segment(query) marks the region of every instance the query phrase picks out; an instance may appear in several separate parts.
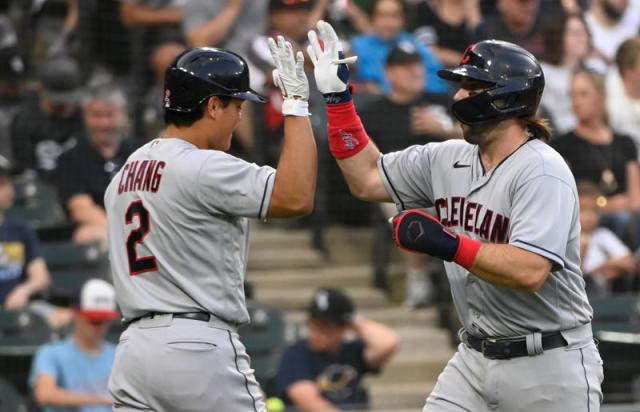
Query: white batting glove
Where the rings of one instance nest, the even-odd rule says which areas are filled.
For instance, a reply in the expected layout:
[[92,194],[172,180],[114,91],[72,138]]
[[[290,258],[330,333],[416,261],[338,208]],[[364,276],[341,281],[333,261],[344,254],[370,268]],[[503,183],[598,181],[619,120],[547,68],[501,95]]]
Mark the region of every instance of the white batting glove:
[[304,57],[301,51],[294,57],[292,45],[281,36],[277,36],[277,42],[272,38],[268,38],[268,45],[276,67],[272,72],[274,84],[280,89],[285,99],[283,103],[282,112],[285,115],[302,116],[309,116],[308,108],[309,90],[308,80],[304,72]]
[[314,74],[319,91],[324,95],[327,103],[338,103],[350,100],[351,96],[347,89],[349,77],[348,65],[356,62],[357,56],[344,58],[342,46],[340,41],[333,27],[327,22],[320,20],[317,24],[317,30],[325,48],[321,47],[318,36],[314,30],[308,31],[308,36],[310,44],[307,49],[308,54],[314,66]]

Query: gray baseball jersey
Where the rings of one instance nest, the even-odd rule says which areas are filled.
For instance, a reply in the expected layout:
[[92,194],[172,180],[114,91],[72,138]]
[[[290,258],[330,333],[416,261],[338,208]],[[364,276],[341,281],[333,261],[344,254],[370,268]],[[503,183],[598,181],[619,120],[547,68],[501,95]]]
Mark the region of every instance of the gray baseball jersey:
[[125,318],[130,319],[152,312],[175,313],[205,311],[233,324],[247,324],[249,318],[245,305],[243,285],[248,249],[248,218],[266,218],[276,172],[272,167],[259,167],[220,151],[202,150],[181,139],[161,138],[153,140],[133,153],[110,184],[105,194],[110,246],[110,256],[114,283],[119,305]]
[[478,146],[459,140],[410,147],[402,151],[381,156],[378,162],[379,171],[387,191],[400,209],[435,207],[439,220],[454,231],[485,242],[506,243],[542,256],[552,261],[552,272],[538,292],[532,293],[495,285],[478,278],[457,264],[445,262],[454,301],[464,328],[476,336],[505,337],[526,335],[537,331],[548,332],[574,328],[590,322],[593,313],[587,299],[580,267],[579,242],[580,229],[578,199],[574,178],[562,157],[541,140],[531,139],[487,173],[484,169],[479,154]]

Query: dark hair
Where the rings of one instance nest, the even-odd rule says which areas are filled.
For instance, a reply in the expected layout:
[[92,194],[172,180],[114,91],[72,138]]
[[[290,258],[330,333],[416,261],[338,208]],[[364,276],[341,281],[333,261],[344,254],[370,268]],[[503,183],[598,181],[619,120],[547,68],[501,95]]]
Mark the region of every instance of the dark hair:
[[[385,0],[372,0],[369,5],[366,9],[366,12],[370,18],[372,18],[377,7],[378,3]],[[408,7],[405,1],[403,0],[393,0],[397,2],[396,3],[400,4],[404,18],[406,19],[408,16]]]
[[[209,98],[207,98],[194,109],[190,112],[179,112],[165,109],[164,116],[165,125],[174,125],[178,127],[188,127],[192,125],[203,117]],[[217,95],[216,97],[221,101],[222,107],[227,107],[232,99],[230,96],[223,96]]]
[[591,45],[591,35],[587,23],[582,13],[573,13],[559,12],[548,20],[541,31],[544,35],[544,51],[541,60],[554,65],[560,65],[566,51],[564,47],[564,38],[569,19],[578,18],[582,23],[586,31],[589,38],[589,42]]
[[536,117],[526,117],[520,119],[521,125],[527,129],[534,137],[539,139],[547,143],[550,141],[552,134],[552,130],[547,119]]
[[624,69],[635,66],[637,61],[640,56],[640,37],[633,37],[624,41],[619,47],[616,53],[615,58],[616,64],[621,75]]

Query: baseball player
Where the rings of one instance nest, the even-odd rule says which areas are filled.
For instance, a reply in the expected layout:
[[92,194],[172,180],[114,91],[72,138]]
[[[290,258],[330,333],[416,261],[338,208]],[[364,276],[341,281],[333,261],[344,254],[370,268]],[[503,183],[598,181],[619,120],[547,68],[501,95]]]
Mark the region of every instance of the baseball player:
[[248,218],[289,217],[309,213],[313,207],[316,176],[316,148],[308,116],[308,82],[303,70],[303,56],[293,54],[291,45],[279,36],[277,43],[269,38],[269,46],[275,62],[274,80],[284,94],[285,135],[278,168],[260,167],[227,154],[233,131],[241,117],[243,101],[265,102],[264,98],[249,88],[249,73],[245,60],[234,53],[216,48],[196,48],[181,53],[166,71],[164,102],[166,127],[161,136],[134,152],[110,184],[105,194],[112,269],[118,303],[128,326],[121,336],[109,385],[116,411],[181,411],[260,412],[265,410],[261,392],[249,363],[249,359],[235,329],[249,321],[243,288],[248,242]]
[[[458,85],[451,111],[462,124],[464,139],[409,147],[402,151],[381,155],[366,133],[356,113],[347,84],[349,60],[342,58],[340,42],[330,25],[321,21],[317,27],[325,49],[320,46],[316,32],[310,32],[310,57],[315,66],[316,81],[327,102],[330,147],[354,195],[370,201],[394,201],[401,213],[393,219],[394,238],[399,246],[444,259],[453,297],[463,327],[458,351],[448,363],[426,401],[424,412],[474,411],[544,412],[599,411],[601,400],[602,362],[593,340],[591,326],[592,311],[585,292],[579,257],[579,212],[575,182],[563,159],[545,143],[550,133],[544,122],[534,118],[545,82],[542,71],[534,56],[514,44],[489,39],[468,47],[458,68],[439,71],[440,76]],[[435,207],[437,219],[413,208]]]

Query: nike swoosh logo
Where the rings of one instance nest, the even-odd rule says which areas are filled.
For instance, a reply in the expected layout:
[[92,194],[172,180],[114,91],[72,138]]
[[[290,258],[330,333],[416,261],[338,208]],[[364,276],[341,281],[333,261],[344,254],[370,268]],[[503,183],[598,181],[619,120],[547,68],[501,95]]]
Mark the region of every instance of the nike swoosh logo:
[[459,161],[456,161],[453,166],[455,168],[464,168],[472,166],[470,165],[460,164]]

